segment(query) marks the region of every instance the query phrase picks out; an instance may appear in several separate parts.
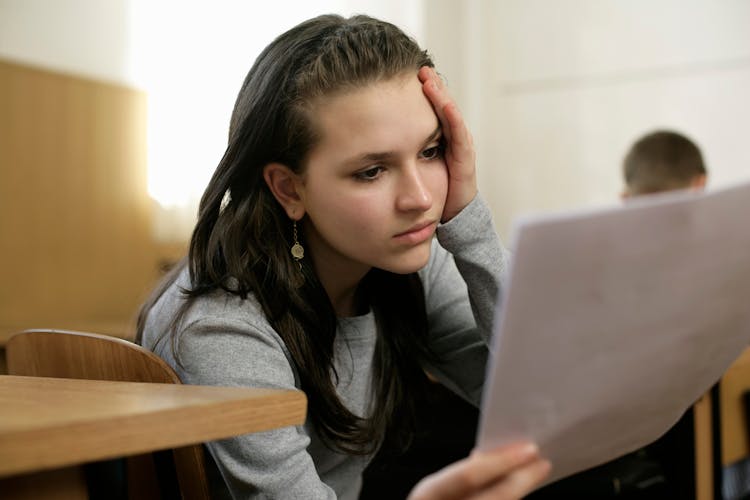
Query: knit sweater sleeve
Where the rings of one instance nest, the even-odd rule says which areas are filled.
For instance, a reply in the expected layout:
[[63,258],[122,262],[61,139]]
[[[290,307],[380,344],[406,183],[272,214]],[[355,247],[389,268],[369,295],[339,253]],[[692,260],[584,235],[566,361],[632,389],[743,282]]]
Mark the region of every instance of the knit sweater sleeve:
[[480,403],[495,309],[501,289],[501,280],[509,259],[508,253],[503,247],[495,230],[490,211],[479,195],[474,200],[449,222],[440,226],[429,264],[421,273],[424,285],[431,347],[440,360],[425,368],[448,387],[475,405]]
[[[158,350],[176,369],[183,382],[188,384],[250,387],[280,389],[299,389],[299,384],[281,339],[259,315],[237,313],[252,307],[247,301],[239,305],[239,299],[212,299],[197,301],[186,319],[179,338],[178,349],[180,363],[176,363],[167,346]],[[304,427],[292,426],[210,442],[206,445],[234,499],[262,498],[287,499],[335,499],[337,494],[320,479],[308,450],[310,439]]]

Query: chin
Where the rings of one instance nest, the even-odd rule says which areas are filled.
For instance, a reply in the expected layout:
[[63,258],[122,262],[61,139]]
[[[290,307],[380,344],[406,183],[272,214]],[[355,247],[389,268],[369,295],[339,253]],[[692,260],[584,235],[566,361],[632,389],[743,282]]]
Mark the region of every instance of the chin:
[[382,267],[383,269],[396,274],[410,274],[418,271],[425,267],[428,264],[430,256],[430,246],[427,246],[424,250],[420,249],[415,249],[406,255],[395,257],[389,264]]

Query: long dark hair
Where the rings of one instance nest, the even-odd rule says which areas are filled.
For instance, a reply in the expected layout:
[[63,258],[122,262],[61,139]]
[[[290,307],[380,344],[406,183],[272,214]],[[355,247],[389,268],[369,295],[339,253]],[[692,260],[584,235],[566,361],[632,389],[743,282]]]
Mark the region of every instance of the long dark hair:
[[[333,348],[337,322],[335,311],[309,260],[304,258],[301,271],[290,255],[291,222],[264,182],[262,168],[273,161],[283,164],[298,173],[304,169],[307,155],[317,140],[314,119],[308,112],[313,99],[395,77],[434,63],[416,42],[392,24],[364,16],[343,17],[326,14],[304,22],[278,37],[260,54],[243,83],[231,119],[228,147],[203,195],[186,262],[190,272],[191,288],[183,290],[186,299],[173,321],[169,333],[176,359],[179,322],[195,298],[221,288],[244,299],[252,293],[261,305],[269,323],[283,339],[299,372],[302,388],[308,398],[308,412],[321,440],[347,453],[368,454],[387,438],[402,447],[408,443],[416,428],[416,402],[424,391],[420,387],[424,377],[419,363],[432,357],[428,347],[424,294],[418,274],[400,275],[373,268],[362,281],[357,292],[373,310],[378,328],[373,368],[371,417],[360,418],[344,406],[335,389],[337,375],[333,363]],[[165,279],[139,311],[138,338],[142,338],[146,317],[158,298],[175,281],[179,268]]]

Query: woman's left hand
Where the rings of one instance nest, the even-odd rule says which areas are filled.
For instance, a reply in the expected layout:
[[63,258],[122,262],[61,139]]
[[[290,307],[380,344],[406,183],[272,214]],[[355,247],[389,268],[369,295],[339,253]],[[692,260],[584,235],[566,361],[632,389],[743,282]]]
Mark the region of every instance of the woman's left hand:
[[442,469],[422,479],[412,490],[408,500],[519,500],[539,486],[550,471],[550,463],[539,456],[537,447],[530,443],[517,443],[486,452],[473,451],[469,456]]
[[470,203],[477,193],[476,170],[475,166],[476,158],[472,137],[457,106],[448,93],[442,80],[434,69],[426,66],[419,69],[418,76],[423,86],[423,91],[431,102],[441,124],[446,146],[445,156],[448,172],[448,192],[441,222],[446,222],[451,219]]

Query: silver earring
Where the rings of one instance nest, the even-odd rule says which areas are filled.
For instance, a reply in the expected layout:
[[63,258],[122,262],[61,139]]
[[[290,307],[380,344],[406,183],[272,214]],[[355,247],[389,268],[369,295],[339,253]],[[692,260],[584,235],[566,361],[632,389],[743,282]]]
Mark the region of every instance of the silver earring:
[[290,250],[291,255],[295,259],[301,270],[302,266],[301,260],[304,256],[304,247],[300,243],[298,239],[297,226],[296,221],[293,221],[293,244]]

